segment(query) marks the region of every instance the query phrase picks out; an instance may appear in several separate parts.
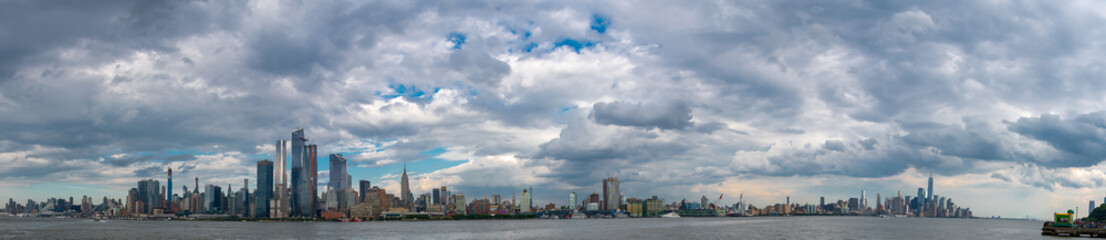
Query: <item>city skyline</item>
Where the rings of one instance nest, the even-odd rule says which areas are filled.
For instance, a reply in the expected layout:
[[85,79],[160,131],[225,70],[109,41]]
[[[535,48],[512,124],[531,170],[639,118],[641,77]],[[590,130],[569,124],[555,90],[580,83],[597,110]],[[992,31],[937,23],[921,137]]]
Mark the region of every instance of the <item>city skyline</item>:
[[[582,199],[597,193],[603,202],[619,195],[700,201],[702,196],[732,204],[738,195],[756,205],[781,202],[816,203],[824,196],[831,199],[888,199],[900,192],[948,196],[982,216],[1042,217],[1103,199],[1106,177],[1106,93],[1099,56],[1106,54],[1103,2],[880,2],[876,1],[808,2],[747,1],[659,2],[430,2],[132,1],[92,2],[8,1],[0,7],[0,139],[0,200],[75,196],[125,198],[140,180],[155,179],[140,190],[146,200],[160,187],[179,195],[186,184],[192,191],[218,190],[225,195],[239,193],[245,179],[257,186],[257,160],[274,160],[272,182],[297,194],[274,192],[293,216],[309,209],[331,181],[330,154],[340,155],[348,176],[344,188],[365,179],[384,192],[412,201],[443,186],[472,200],[492,193],[521,199],[524,188],[531,202],[563,204],[570,191]],[[288,134],[299,127],[308,134],[302,139]],[[616,184],[595,184],[613,176]],[[171,167],[176,182],[164,178]]]
[[[218,185],[206,184],[204,193],[198,192],[199,177],[195,178],[196,192],[189,192],[186,184],[181,186],[182,195],[172,195],[172,167],[166,170],[167,186],[159,188],[159,182],[155,179],[139,180],[136,188],[131,188],[125,200],[105,198],[100,204],[95,204],[87,195],[82,197],[79,214],[86,217],[92,214],[111,216],[164,216],[174,214],[179,217],[194,214],[223,214],[248,218],[312,218],[383,217],[383,213],[400,214],[416,213],[427,214],[461,214],[489,211],[483,208],[478,197],[468,204],[463,192],[451,192],[446,185],[421,194],[417,202],[408,199],[414,194],[409,191],[406,164],[400,177],[402,185],[401,195],[386,194],[386,190],[371,185],[369,180],[360,179],[358,192],[351,187],[353,178],[346,170],[347,161],[340,153],[329,154],[330,177],[321,196],[314,187],[286,187],[282,184],[273,184],[274,176],[284,176],[283,169],[274,168],[274,162],[267,159],[257,161],[255,192],[250,192],[249,178],[244,179],[243,187],[237,192],[228,184],[225,197]],[[569,202],[562,203],[560,209],[608,212],[629,212],[633,217],[656,216],[664,211],[685,210],[684,214],[700,215],[697,209],[711,209],[713,216],[729,214],[752,215],[827,214],[915,216],[922,217],[974,217],[971,209],[954,204],[952,198],[934,195],[934,179],[931,174],[928,179],[928,188],[920,188],[914,197],[898,195],[884,202],[878,192],[875,207],[869,204],[865,190],[861,190],[859,198],[840,199],[834,204],[826,205],[825,196],[819,197],[819,204],[791,202],[791,196],[786,196],[784,203],[766,203],[761,209],[742,199],[732,205],[721,203],[724,193],[711,203],[704,194],[700,202],[687,202],[687,197],[668,205],[655,194],[644,202],[655,201],[651,209],[636,196],[628,196],[620,192],[620,181],[615,175],[601,180],[602,198],[596,192],[585,201],[577,202],[575,192],[569,193]],[[297,128],[291,131],[292,144],[286,145],[289,141],[277,140],[274,146],[274,157],[281,167],[288,161],[297,162],[293,168],[295,181],[313,182],[314,173],[304,173],[302,169],[317,169],[317,144],[305,144],[308,140],[305,129]],[[522,189],[521,200],[516,203],[514,190],[511,201],[499,205],[499,194],[493,194],[491,211],[525,214],[557,209],[557,203],[550,202],[543,208],[533,202],[533,186]],[[36,205],[34,199],[28,199],[27,205],[22,205],[10,198],[4,209],[8,214],[39,213],[59,214],[70,210],[63,204],[75,205],[71,196],[69,202],[56,202],[55,197],[42,202],[45,206]],[[291,152],[298,157],[284,158],[288,146],[294,146]],[[484,194],[483,204],[488,204],[489,194]],[[714,209],[726,210],[714,215]],[[1095,206],[1092,200],[1089,209]]]
[[[182,186],[182,195],[171,195],[172,169],[167,170],[168,187],[158,188],[158,181],[154,179],[140,180],[135,188],[131,188],[125,200],[105,198],[100,204],[95,204],[91,197],[83,196],[79,206],[70,197],[68,203],[61,199],[51,198],[38,204],[30,198],[24,206],[10,198],[3,210],[8,214],[41,214],[51,216],[60,214],[83,217],[142,218],[188,217],[193,214],[202,214],[266,219],[271,218],[322,218],[329,219],[350,218],[397,219],[410,214],[448,216],[495,212],[508,215],[550,214],[571,217],[573,212],[587,211],[587,215],[598,214],[625,215],[621,217],[656,217],[663,213],[679,211],[681,215],[695,217],[737,215],[743,216],[809,214],[864,215],[963,218],[976,217],[970,209],[954,204],[953,199],[934,194],[932,175],[928,180],[928,188],[919,188],[916,197],[903,196],[900,191],[896,197],[883,200],[878,192],[875,208],[870,205],[863,189],[858,198],[841,199],[827,206],[824,195],[817,206],[807,203],[792,203],[789,195],[784,203],[767,204],[759,208],[742,200],[732,205],[721,204],[722,195],[711,203],[705,195],[699,203],[683,199],[667,204],[655,195],[643,201],[639,198],[620,194],[618,177],[612,176],[602,180],[603,198],[597,193],[578,203],[574,192],[569,193],[569,201],[558,208],[551,202],[543,207],[533,204],[533,188],[523,188],[521,200],[516,203],[514,191],[509,202],[495,194],[489,206],[489,195],[466,202],[464,192],[451,192],[445,185],[420,195],[417,204],[388,193],[366,180],[360,180],[358,191],[351,190],[352,177],[344,173],[346,161],[340,154],[330,154],[330,165],[343,175],[333,175],[323,195],[313,195],[310,200],[295,200],[311,203],[310,211],[298,211],[295,206],[281,207],[286,200],[279,196],[274,196],[273,192],[286,192],[293,196],[301,196],[301,192],[313,193],[318,190],[310,188],[285,188],[272,182],[274,174],[283,175],[280,170],[273,168],[273,162],[266,159],[257,161],[257,187],[250,193],[249,179],[244,179],[243,187],[237,192],[228,184],[225,197],[218,186],[207,184],[204,192],[189,192],[187,186]],[[281,158],[286,147],[280,139],[275,146],[276,157]],[[300,145],[306,156],[314,156],[315,145]],[[292,130],[292,137],[307,141],[303,129]],[[311,165],[300,165],[300,169],[315,169],[315,161],[301,160]],[[406,168],[403,169],[402,182],[407,183]],[[412,195],[404,189],[403,197]],[[1096,207],[1091,200],[1089,209]],[[198,177],[194,185],[200,186]]]

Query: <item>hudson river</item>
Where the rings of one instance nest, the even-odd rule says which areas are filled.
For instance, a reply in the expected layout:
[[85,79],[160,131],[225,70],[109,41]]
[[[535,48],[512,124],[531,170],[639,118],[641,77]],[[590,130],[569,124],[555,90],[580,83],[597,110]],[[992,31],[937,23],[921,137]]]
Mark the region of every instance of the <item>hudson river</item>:
[[0,239],[689,239],[1005,239],[1048,239],[1039,233],[1043,222],[1023,220],[901,218],[841,217],[678,218],[545,220],[501,220],[340,223],[336,222],[294,223],[163,221],[134,221],[112,220],[97,222],[87,219],[26,218],[0,217]]

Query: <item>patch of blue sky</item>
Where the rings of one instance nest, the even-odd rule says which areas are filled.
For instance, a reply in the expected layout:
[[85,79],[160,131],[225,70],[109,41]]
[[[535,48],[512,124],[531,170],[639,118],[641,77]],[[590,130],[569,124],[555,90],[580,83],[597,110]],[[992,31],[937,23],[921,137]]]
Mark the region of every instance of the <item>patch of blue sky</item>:
[[464,80],[458,80],[451,83],[452,86],[444,87],[437,87],[434,89],[434,93],[437,93],[444,89],[448,89],[456,91],[458,93],[467,93],[471,96],[476,97],[481,91],[475,86],[467,84]]
[[529,39],[532,35],[532,32],[527,30],[516,30],[515,28],[507,26],[507,28],[510,33],[520,37],[515,41],[525,41]]
[[447,152],[449,150],[445,147],[438,147],[436,148],[430,149],[419,153],[420,156],[431,157],[433,157],[438,156]]
[[584,39],[578,40],[576,39],[566,38],[562,40],[555,43],[553,50],[562,47],[566,47],[570,48],[576,52],[579,53],[581,49],[592,48],[600,42],[595,42]]
[[522,46],[522,51],[528,53],[532,52],[533,50],[539,46],[537,43],[533,42],[529,42],[528,44]]
[[593,17],[592,21],[590,25],[590,28],[601,34],[604,34],[610,24],[610,20],[607,18],[599,14],[594,14]]
[[[319,171],[329,171],[330,167],[329,154],[318,154],[316,157],[316,169]],[[347,158],[347,169],[349,169],[348,156]],[[324,182],[327,180],[321,180]],[[291,168],[289,165],[289,169]]]
[[578,108],[578,106],[564,106],[566,107],[562,107],[560,110],[561,113],[567,112]]
[[[428,95],[425,91],[418,89],[418,87],[414,85],[400,84],[393,84],[388,86],[392,90],[391,93],[385,93],[377,91],[376,94],[378,96],[385,99],[392,99],[402,97],[406,97],[410,99],[419,99],[426,98],[429,100],[433,96],[432,94]],[[434,91],[437,92],[437,89]]]
[[165,154],[170,155],[175,155],[190,154],[190,153],[194,154],[196,152],[193,150],[173,150],[169,151],[166,151]]
[[447,35],[447,37],[448,41],[454,44],[452,48],[456,50],[460,50],[464,44],[465,44],[467,39],[465,34],[458,32],[453,32]]
[[[398,162],[380,166],[362,167],[352,164],[347,168],[352,180],[355,184],[361,180],[369,180],[373,185],[380,186],[382,181],[391,181],[400,182],[399,176],[401,175],[404,164],[403,162]],[[463,160],[448,160],[437,158],[429,158],[424,160],[407,162],[406,164],[409,175],[423,174],[439,170],[458,166],[467,162]],[[384,179],[383,176],[395,176],[392,178]]]

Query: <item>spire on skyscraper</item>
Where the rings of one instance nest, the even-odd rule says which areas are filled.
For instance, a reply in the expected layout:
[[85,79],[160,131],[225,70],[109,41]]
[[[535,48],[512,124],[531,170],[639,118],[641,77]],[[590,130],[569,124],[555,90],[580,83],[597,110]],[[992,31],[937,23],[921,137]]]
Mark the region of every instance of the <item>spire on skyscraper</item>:
[[409,185],[409,181],[406,169],[406,160],[404,160],[403,167],[403,171],[401,177],[401,198],[407,208],[413,201],[412,196],[410,192]]

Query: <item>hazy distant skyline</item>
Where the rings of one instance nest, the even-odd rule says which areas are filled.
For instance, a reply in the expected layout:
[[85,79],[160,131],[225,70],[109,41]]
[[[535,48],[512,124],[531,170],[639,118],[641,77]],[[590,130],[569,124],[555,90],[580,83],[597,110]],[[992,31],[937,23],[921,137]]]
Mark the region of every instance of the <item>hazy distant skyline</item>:
[[[1105,3],[1089,1],[941,1],[904,3],[876,1],[621,1],[605,2],[575,1],[528,2],[508,1],[165,1],[7,1],[0,4],[0,166],[0,198],[18,200],[88,195],[120,198],[142,178],[164,179],[168,166],[175,171],[174,192],[198,175],[202,184],[240,185],[243,178],[254,178],[256,161],[273,158],[273,141],[290,138],[290,131],[301,126],[322,157],[339,152],[347,157],[351,176],[398,193],[401,164],[407,161],[415,194],[444,185],[473,199],[534,187],[536,204],[566,204],[569,191],[584,196],[600,189],[603,177],[617,176],[627,197],[663,197],[667,202],[726,194],[721,203],[732,204],[742,192],[753,205],[783,202],[787,195],[797,204],[846,199],[866,190],[869,196],[914,195],[931,172],[935,178],[935,195],[946,196],[980,216],[1039,217],[1106,198],[1106,80]],[[327,161],[319,161],[320,185],[325,185]]]

